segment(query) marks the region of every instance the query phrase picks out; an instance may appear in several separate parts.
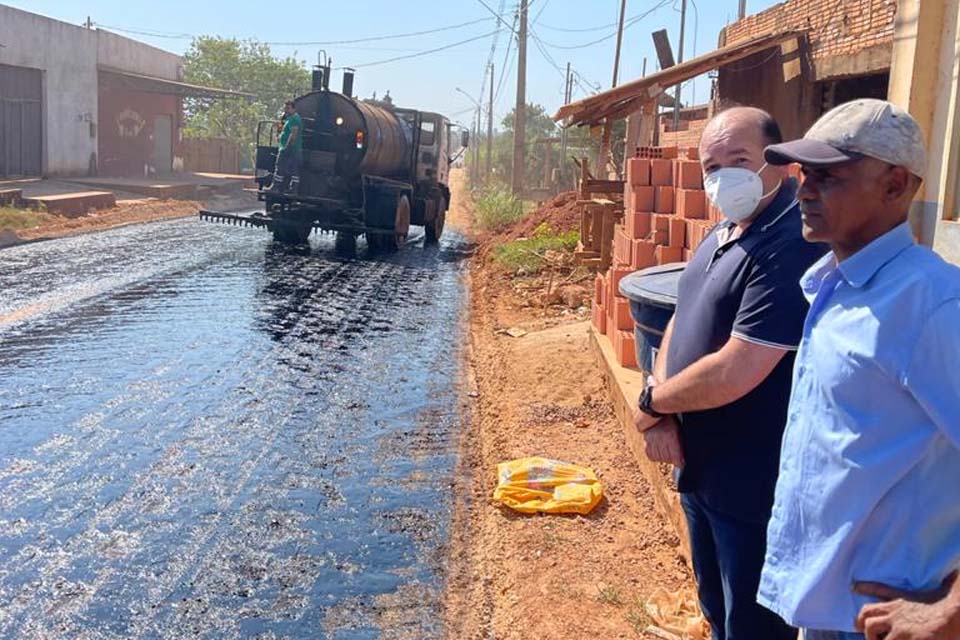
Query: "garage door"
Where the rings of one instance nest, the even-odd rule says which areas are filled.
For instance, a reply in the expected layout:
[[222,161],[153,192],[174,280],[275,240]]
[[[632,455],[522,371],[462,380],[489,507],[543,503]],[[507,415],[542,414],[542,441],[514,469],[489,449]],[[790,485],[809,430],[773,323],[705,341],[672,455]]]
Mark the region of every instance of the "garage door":
[[0,65],[0,177],[40,176],[42,169],[42,91],[41,86],[42,78],[40,70]]

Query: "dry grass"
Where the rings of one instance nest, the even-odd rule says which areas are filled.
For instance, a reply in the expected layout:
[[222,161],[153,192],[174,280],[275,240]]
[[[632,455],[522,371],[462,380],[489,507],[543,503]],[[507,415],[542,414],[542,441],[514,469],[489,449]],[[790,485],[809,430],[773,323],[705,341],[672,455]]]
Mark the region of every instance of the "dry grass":
[[35,227],[55,221],[57,217],[42,211],[9,207],[0,207],[0,230],[12,230],[27,229]]

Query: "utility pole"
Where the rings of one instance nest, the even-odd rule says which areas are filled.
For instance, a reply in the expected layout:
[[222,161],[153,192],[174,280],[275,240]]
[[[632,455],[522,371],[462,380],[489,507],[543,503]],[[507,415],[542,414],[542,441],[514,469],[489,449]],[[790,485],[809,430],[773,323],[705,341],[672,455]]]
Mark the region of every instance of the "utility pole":
[[746,0],[739,0],[738,19],[743,19],[746,15]]
[[618,83],[619,68],[620,64],[622,39],[623,35],[625,15],[626,5],[626,0],[621,0],[621,4],[619,16],[617,36],[613,72],[612,87],[616,87]]
[[488,182],[491,176],[492,164],[493,125],[494,109],[494,64],[492,61],[489,66],[490,76],[490,85],[487,127],[487,152],[485,172]]
[[525,109],[527,34],[528,0],[520,0],[519,30],[517,34],[518,40],[517,83],[514,130],[514,148],[513,159],[512,192],[517,196],[521,195],[524,186],[525,152],[525,132],[526,118]]
[[[687,0],[682,0],[681,9],[681,18],[677,64],[683,63],[684,51],[685,20],[687,5]],[[674,115],[673,119],[674,123],[674,131],[676,132],[679,127],[680,103],[682,83],[678,83],[675,96]]]
[[[561,132],[560,172],[560,177],[562,188],[566,187],[565,172],[567,149],[567,127],[562,127]],[[564,104],[569,104],[572,97],[572,90],[573,80],[571,72],[571,63],[568,61],[566,69],[565,87],[564,94]]]
[[87,30],[92,29],[93,25],[93,24],[92,20],[90,16],[87,16],[87,18],[84,24]]
[[474,129],[474,139],[476,142],[474,145],[474,168],[473,172],[474,178],[474,185],[479,184],[480,174],[481,174],[480,165],[480,151],[479,138],[481,123],[482,108],[478,103],[476,111]]

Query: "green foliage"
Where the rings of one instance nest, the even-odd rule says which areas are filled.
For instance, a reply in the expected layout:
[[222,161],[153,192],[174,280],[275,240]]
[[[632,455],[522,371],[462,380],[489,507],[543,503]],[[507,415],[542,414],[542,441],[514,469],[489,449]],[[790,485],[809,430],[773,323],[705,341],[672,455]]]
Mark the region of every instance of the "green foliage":
[[50,220],[54,217],[42,211],[9,207],[0,207],[0,230],[11,230],[32,228]]
[[514,196],[508,186],[499,183],[495,183],[486,187],[480,194],[475,203],[475,210],[480,226],[486,229],[495,229],[517,221],[523,217],[524,213],[522,201]]
[[552,251],[572,251],[576,246],[579,239],[579,231],[574,231],[559,233],[544,222],[535,229],[531,237],[515,240],[500,246],[494,250],[493,259],[504,268],[510,271],[523,271],[529,274],[537,273],[544,269],[548,263],[546,253]]
[[[553,143],[547,168],[543,144],[533,142],[542,139],[560,139],[561,130],[542,106],[535,104],[528,104],[526,109],[527,119],[526,133],[525,182],[528,188],[539,186],[546,175],[550,175],[553,169],[563,167],[565,182],[560,189],[573,189],[579,171],[570,158],[587,157],[592,171],[596,174],[596,163],[601,140],[601,131],[582,127],[574,127],[567,130],[568,150],[565,158],[560,158],[560,144]],[[509,183],[512,175],[513,157],[513,143],[515,110],[505,116],[501,123],[503,129],[494,133],[492,145],[492,167],[493,179]],[[626,120],[621,119],[614,122],[611,135],[612,156],[618,166],[622,163],[626,133]],[[482,131],[479,136],[470,142],[479,146],[481,175],[486,166],[486,133]],[[472,150],[466,153],[466,163],[473,162]]]
[[189,98],[184,100],[185,120],[185,134],[189,137],[223,137],[237,141],[251,162],[257,121],[277,118],[285,101],[306,93],[310,86],[310,75],[304,63],[292,57],[278,58],[273,56],[268,45],[259,42],[204,36],[194,39],[185,55],[185,82],[254,94],[253,99],[227,98]]

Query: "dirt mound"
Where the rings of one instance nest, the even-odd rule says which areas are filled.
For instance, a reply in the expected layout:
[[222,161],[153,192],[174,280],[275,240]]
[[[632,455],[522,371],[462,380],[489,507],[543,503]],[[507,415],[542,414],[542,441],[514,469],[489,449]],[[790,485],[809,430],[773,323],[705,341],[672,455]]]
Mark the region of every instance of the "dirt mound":
[[547,224],[554,232],[561,233],[578,230],[580,226],[580,210],[576,203],[578,195],[577,191],[567,191],[559,194],[550,200],[543,203],[534,211],[517,222],[480,235],[480,247],[477,253],[478,257],[484,261],[489,258],[494,248],[518,239],[531,237],[540,225]]
[[580,211],[576,203],[578,195],[577,191],[567,191],[559,194],[550,200],[544,203],[536,210],[516,223],[501,230],[496,234],[496,241],[508,241],[524,237],[530,237],[540,225],[546,223],[556,232],[566,232],[579,229],[580,221]]

